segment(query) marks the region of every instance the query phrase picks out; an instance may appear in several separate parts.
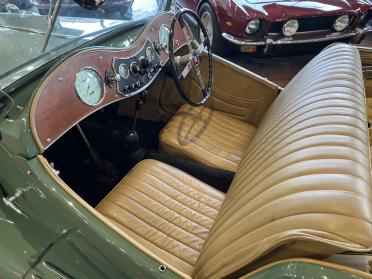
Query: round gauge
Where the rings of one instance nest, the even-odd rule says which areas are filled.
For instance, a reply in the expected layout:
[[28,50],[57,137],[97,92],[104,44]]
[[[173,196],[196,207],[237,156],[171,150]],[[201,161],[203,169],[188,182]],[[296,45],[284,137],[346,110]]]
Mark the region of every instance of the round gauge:
[[154,61],[155,59],[155,53],[153,49],[154,48],[148,47],[146,50],[146,57],[147,59],[150,63]]
[[75,79],[75,89],[78,96],[83,103],[90,106],[94,106],[98,104],[102,99],[104,94],[103,82],[101,76],[94,70],[89,68],[85,68],[76,74]]
[[167,53],[169,52],[169,35],[170,31],[168,27],[165,25],[161,25],[159,31],[159,42],[164,48]]
[[120,64],[118,69],[119,75],[122,77],[120,78],[127,79],[129,75],[129,69],[127,65],[122,63],[123,64]]

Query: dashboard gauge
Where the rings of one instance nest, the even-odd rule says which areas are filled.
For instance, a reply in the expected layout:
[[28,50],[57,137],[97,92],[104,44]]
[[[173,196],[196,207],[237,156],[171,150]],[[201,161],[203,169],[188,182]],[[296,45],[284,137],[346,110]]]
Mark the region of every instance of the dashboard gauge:
[[161,25],[159,31],[159,42],[168,54],[169,51],[169,35],[170,31],[168,27],[165,25]]
[[119,75],[122,77],[120,78],[127,79],[129,76],[129,69],[127,65],[123,63],[119,65],[118,69]]
[[149,63],[152,63],[155,59],[155,53],[153,48],[149,47],[146,50],[146,57]]
[[76,74],[75,79],[75,87],[76,93],[80,99],[83,103],[90,106],[94,106],[98,104],[102,99],[104,95],[104,91],[103,82],[101,76],[94,70],[89,68],[85,68]]

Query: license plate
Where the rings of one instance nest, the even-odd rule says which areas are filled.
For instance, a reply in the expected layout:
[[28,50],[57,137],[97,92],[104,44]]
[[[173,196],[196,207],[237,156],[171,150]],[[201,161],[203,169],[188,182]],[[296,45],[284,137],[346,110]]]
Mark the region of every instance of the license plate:
[[240,49],[241,52],[250,53],[254,53],[256,51],[256,47],[254,46],[241,46]]

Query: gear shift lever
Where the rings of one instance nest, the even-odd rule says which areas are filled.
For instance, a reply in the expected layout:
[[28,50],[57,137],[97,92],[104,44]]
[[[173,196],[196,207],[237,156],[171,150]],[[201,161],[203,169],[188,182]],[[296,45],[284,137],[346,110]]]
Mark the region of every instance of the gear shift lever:
[[144,91],[140,93],[139,98],[136,102],[135,105],[135,113],[134,118],[131,129],[132,132],[135,132],[135,130],[139,113],[139,112],[142,107],[146,102],[146,99],[147,93],[148,92]]
[[127,149],[131,149],[134,153],[135,152],[139,149],[139,136],[136,130],[136,128],[139,112],[143,105],[146,103],[147,91],[144,91],[139,94],[139,98],[136,100],[135,107],[135,112],[133,122],[131,127],[130,130],[126,130],[124,136],[123,140],[124,140]]

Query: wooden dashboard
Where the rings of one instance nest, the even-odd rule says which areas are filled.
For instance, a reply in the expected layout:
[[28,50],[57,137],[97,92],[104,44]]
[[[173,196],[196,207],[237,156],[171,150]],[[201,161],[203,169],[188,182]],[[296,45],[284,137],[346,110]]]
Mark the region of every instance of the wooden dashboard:
[[[140,93],[152,83],[169,59],[169,54],[164,50],[159,52],[156,47],[160,45],[159,28],[170,27],[174,13],[162,13],[150,20],[138,38],[130,47],[122,49],[104,48],[92,48],[84,50],[70,57],[54,68],[42,82],[33,99],[30,114],[30,122],[33,135],[41,151],[45,150],[66,132],[82,120],[94,112],[112,103]],[[76,76],[83,69],[90,69],[98,74],[103,84],[103,96],[95,106],[84,103],[77,93],[75,87]],[[155,61],[146,73],[134,74],[135,68],[130,70],[130,78],[121,78],[117,71],[122,61],[130,63],[129,67],[138,62],[143,56],[144,51],[149,48],[155,48]],[[178,49],[186,43],[185,37],[180,25],[177,23],[174,35],[174,50]],[[108,76],[113,78],[108,83]]]

